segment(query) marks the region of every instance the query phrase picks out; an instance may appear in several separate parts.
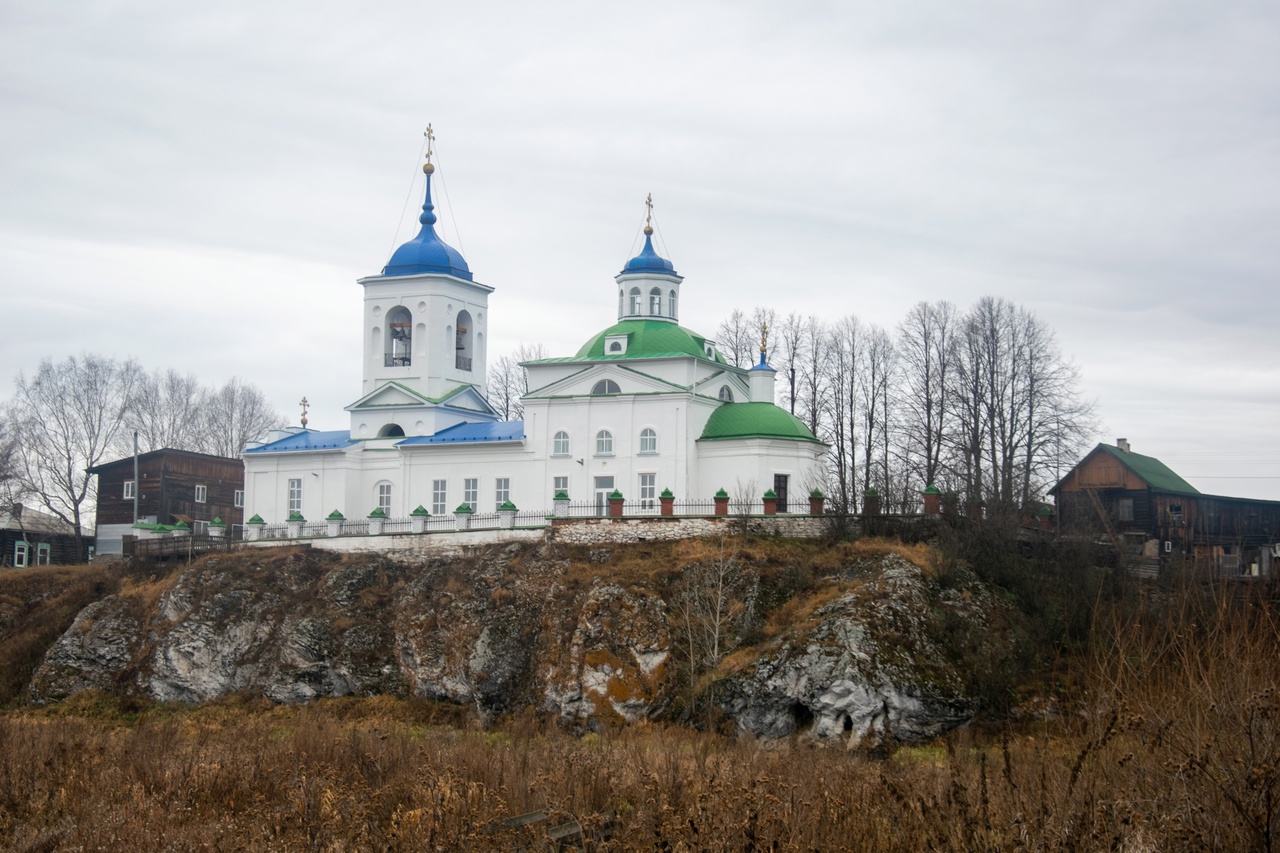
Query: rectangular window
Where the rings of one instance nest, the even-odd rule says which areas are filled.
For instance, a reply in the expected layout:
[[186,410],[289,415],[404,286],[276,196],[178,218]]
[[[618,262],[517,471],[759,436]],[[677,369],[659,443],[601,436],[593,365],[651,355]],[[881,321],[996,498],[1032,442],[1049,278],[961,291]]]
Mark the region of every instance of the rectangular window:
[[207,536],[209,532],[209,522],[207,521],[193,520],[192,527],[192,532],[196,535]]
[[449,508],[447,505],[447,480],[442,479],[432,480],[432,502],[431,513],[434,515],[443,515],[449,513]]
[[36,565],[48,565],[51,561],[51,543],[38,543],[36,551]]
[[464,491],[463,500],[473,511],[478,507],[478,478],[465,478],[463,487]]
[[244,490],[235,490],[233,496],[233,505],[238,508],[243,508],[244,504]]
[[1130,498],[1123,498],[1118,501],[1118,520],[1122,521],[1131,522],[1134,520],[1134,501]]
[[495,504],[496,510],[500,510],[505,502],[510,501],[510,478],[495,478]]
[[656,506],[656,474],[639,474],[639,489],[640,505],[642,510],[653,510]]
[[124,481],[123,494],[123,499],[132,500],[135,496],[136,492],[135,490],[136,484],[133,480]]
[[386,515],[390,516],[391,510],[392,484],[388,483],[378,484],[378,508],[382,510]]
[[15,543],[13,559],[13,566],[16,568],[24,568],[28,566],[29,552],[29,544],[23,540]]
[[194,498],[196,503],[207,503],[207,485],[195,485],[195,496]]
[[567,496],[569,488],[569,476],[555,476],[553,479],[553,496],[560,492],[564,492]]
[[302,504],[302,479],[288,479],[288,512],[301,512]]

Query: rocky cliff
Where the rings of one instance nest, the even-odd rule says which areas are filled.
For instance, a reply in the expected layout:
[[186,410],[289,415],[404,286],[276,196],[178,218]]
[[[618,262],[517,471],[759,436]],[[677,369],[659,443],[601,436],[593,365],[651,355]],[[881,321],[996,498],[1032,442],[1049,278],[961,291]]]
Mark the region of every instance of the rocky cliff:
[[112,593],[86,606],[48,651],[25,691],[28,701],[48,702],[88,688],[194,703],[246,690],[289,704],[319,697],[389,693],[471,705],[484,720],[529,707],[587,727],[660,718],[707,720],[769,738],[801,733],[821,740],[927,736],[966,720],[978,706],[967,685],[1017,640],[1011,613],[962,569],[938,570],[939,557],[925,549],[864,542],[824,549],[814,543],[729,539],[575,549],[563,546],[500,545],[456,559],[404,563],[373,556],[276,549],[212,556],[164,576],[126,576]]

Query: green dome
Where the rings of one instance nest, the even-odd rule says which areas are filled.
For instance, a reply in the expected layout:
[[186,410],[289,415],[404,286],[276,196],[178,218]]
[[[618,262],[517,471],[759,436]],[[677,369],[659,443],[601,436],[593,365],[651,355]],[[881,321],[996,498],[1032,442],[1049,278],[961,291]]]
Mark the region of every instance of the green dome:
[[774,404],[765,402],[725,403],[713,412],[699,440],[721,440],[755,438],[763,438],[815,442],[820,442],[802,421]]
[[[671,322],[647,320],[624,320],[600,332],[583,345],[576,354],[576,358],[616,358],[620,359],[674,356],[693,356],[723,364],[728,363],[717,353],[713,359],[706,355],[706,339],[701,336]],[[611,355],[605,352],[605,337],[610,336],[627,334],[626,353]]]

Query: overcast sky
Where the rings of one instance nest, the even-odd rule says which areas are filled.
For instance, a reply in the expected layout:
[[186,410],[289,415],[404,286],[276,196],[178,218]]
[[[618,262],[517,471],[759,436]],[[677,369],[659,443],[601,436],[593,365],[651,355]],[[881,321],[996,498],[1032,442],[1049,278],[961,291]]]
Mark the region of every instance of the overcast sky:
[[653,192],[663,251],[684,277],[681,324],[710,335],[733,306],[860,319],[893,327],[915,301],[949,299],[964,308],[988,293],[1022,303],[1049,322],[1100,408],[1103,441],[1127,436],[1136,451],[1160,457],[1204,492],[1280,498],[1280,6],[1274,3],[1170,2],[515,3],[351,2],[0,2],[0,392],[42,359],[90,351],[194,373],[213,384],[237,375],[260,386],[291,419],[307,394],[313,428],[346,428],[344,407],[359,396],[361,291],[355,279],[380,271],[394,246],[411,236],[420,201],[422,129],[433,122],[445,194],[436,189],[443,235],[495,291],[490,300],[491,358],[526,341],[566,355],[616,318],[612,278],[635,249],[646,193]]

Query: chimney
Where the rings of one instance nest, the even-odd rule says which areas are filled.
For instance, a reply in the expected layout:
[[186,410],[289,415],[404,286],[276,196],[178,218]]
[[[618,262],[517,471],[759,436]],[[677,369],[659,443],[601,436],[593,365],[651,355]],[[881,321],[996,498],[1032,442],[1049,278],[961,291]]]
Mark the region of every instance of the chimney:
[[24,508],[22,502],[16,502],[12,505],[11,514],[14,519],[21,520],[22,518]]
[[1129,441],[1125,438],[1118,438],[1116,442],[1117,448],[1121,451],[1127,453],[1131,450]]

